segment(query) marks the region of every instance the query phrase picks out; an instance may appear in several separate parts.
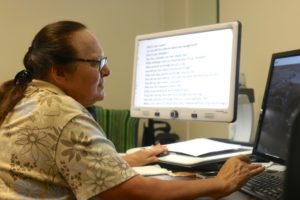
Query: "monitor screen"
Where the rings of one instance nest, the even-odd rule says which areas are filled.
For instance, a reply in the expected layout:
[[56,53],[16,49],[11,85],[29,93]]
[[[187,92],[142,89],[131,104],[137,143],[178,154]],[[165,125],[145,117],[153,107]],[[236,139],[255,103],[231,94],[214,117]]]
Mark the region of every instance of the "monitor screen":
[[148,118],[173,119],[215,121],[230,122],[235,120],[238,88],[239,55],[240,49],[241,25],[238,21],[183,29],[136,36],[135,47],[133,77],[131,107],[131,115],[135,117]]

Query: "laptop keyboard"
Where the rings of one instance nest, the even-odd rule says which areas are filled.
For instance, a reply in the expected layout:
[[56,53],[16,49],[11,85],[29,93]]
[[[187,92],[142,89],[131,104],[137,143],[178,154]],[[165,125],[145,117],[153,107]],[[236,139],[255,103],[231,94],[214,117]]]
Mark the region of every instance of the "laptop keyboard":
[[242,191],[254,196],[260,199],[265,200],[274,200],[281,199],[283,194],[283,182],[284,172],[267,170],[251,178],[241,189]]

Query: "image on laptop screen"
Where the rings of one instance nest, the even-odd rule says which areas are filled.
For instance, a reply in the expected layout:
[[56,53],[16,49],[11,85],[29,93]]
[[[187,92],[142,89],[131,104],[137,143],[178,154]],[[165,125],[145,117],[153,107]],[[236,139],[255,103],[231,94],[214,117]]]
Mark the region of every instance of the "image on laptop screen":
[[260,116],[254,150],[254,154],[264,158],[281,164],[285,164],[288,149],[288,145],[293,121],[297,114],[300,106],[300,50],[296,50],[292,51],[273,54],[267,83]]

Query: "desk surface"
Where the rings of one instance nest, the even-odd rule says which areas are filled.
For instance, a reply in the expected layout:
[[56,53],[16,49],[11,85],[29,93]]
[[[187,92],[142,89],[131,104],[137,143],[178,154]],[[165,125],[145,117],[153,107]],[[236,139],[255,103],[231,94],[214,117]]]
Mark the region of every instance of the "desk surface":
[[[258,198],[251,196],[240,191],[236,191],[230,195],[223,198],[220,200],[258,200]],[[160,175],[156,176],[152,176],[152,177],[165,180],[190,180],[195,178],[189,177],[176,177],[165,175]],[[211,200],[211,198],[198,198],[194,200]]]
[[258,198],[254,197],[239,191],[237,191],[235,192],[230,195],[221,199],[225,200],[258,200]]

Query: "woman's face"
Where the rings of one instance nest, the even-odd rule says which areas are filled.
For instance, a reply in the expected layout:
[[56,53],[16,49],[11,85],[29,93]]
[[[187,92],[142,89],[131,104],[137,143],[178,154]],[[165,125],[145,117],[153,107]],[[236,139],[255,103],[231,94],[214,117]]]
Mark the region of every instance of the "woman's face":
[[[76,61],[72,64],[75,65],[76,70],[74,72],[65,74],[65,78],[66,80],[62,88],[66,94],[72,97],[80,103],[85,107],[93,105],[97,101],[104,99],[104,77],[109,76],[110,72],[107,65],[104,66],[100,72],[99,69],[99,64],[96,62]],[[92,60],[98,60],[104,57],[104,52],[96,38],[88,31],[84,29],[77,32],[72,35],[72,44],[77,51],[77,58],[81,59]]]

